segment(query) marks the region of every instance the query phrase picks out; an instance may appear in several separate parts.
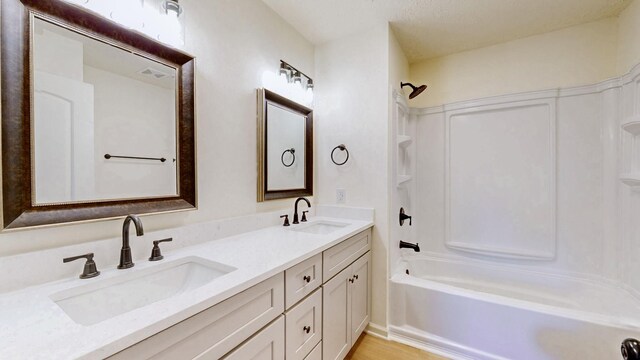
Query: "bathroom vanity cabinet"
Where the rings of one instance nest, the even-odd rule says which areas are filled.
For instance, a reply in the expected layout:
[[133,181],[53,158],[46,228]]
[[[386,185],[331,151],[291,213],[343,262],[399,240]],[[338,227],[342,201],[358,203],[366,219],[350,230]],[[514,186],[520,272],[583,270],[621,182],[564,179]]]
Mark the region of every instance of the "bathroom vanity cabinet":
[[316,255],[299,263],[272,277],[136,344],[114,355],[109,359],[230,359],[234,360],[263,359],[314,360],[343,358],[368,324],[370,316],[371,229],[367,229]]

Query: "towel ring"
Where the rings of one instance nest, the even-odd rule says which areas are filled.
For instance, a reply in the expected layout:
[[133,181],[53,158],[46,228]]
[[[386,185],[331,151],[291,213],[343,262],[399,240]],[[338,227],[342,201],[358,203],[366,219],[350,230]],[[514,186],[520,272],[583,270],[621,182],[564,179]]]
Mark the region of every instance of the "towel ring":
[[[283,152],[281,156],[281,160],[282,164],[286,167],[290,167],[294,164],[295,160],[295,149],[293,148],[289,149],[287,149]],[[291,154],[293,158],[290,164],[286,164],[284,158],[284,157],[287,152],[291,153]]]
[[[333,149],[331,153],[331,159],[333,163],[339,166],[341,166],[345,164],[348,161],[349,157],[349,152],[344,144],[340,144],[334,148]],[[339,163],[335,161],[334,156],[335,151],[338,150],[338,149],[342,151],[346,151],[346,158],[343,162]]]

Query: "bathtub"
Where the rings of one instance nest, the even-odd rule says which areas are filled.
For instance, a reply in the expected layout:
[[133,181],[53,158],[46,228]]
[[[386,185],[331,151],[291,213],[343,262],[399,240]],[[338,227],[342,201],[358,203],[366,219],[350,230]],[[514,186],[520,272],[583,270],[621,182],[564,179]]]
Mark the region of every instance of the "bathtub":
[[528,360],[551,359],[610,360],[621,359],[620,344],[627,337],[640,337],[640,299],[613,284],[569,277],[552,275],[480,263],[422,257],[417,257],[404,260],[390,281],[389,337],[395,340],[419,347],[455,359],[507,359]]

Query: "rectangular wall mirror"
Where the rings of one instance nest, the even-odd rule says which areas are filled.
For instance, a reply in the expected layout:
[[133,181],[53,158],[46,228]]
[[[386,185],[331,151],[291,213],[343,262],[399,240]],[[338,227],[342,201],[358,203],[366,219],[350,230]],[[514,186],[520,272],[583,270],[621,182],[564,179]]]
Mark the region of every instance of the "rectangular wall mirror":
[[61,1],[2,0],[2,54],[3,228],[18,228],[122,216],[131,213],[139,214],[183,210],[195,208],[195,172],[193,68],[194,58],[102,18],[83,9]]
[[157,197],[178,195],[176,159],[176,69],[76,32],[35,16],[33,25],[32,52],[34,81],[32,130],[33,140],[31,152],[35,175],[33,182],[35,205]]
[[258,201],[304,196],[311,196],[313,192],[313,116],[312,110],[268,90],[260,89],[258,93]]

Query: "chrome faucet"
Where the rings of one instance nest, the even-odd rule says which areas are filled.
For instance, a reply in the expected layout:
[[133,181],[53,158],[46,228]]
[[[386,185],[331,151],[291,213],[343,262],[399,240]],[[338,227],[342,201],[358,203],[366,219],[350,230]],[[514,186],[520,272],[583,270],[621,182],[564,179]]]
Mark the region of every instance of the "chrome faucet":
[[131,222],[133,221],[136,231],[136,236],[142,236],[144,233],[142,223],[138,216],[134,215],[128,215],[125,219],[123,224],[122,237],[122,247],[120,257],[120,262],[117,269],[125,269],[133,267],[135,265],[132,261],[131,249],[129,245],[129,227]]
[[[302,200],[304,200],[309,208],[311,207],[309,200],[303,197],[300,197],[295,201],[294,210],[293,224],[299,224],[298,209],[298,203]],[[306,217],[302,220],[305,221],[306,221]]]

